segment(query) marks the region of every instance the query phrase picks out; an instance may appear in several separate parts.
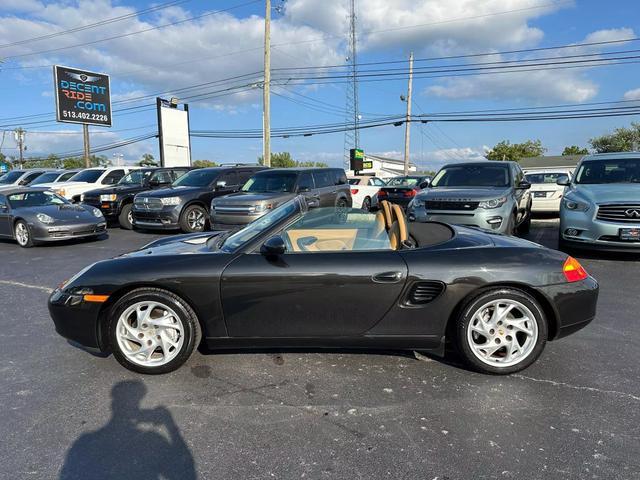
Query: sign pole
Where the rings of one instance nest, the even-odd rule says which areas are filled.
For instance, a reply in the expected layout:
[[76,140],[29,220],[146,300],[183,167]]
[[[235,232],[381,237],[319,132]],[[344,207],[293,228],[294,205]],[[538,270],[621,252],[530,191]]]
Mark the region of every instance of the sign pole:
[[86,124],[83,124],[83,133],[84,153],[84,157],[85,167],[89,168],[91,166],[90,163],[90,144],[88,124],[84,123]]

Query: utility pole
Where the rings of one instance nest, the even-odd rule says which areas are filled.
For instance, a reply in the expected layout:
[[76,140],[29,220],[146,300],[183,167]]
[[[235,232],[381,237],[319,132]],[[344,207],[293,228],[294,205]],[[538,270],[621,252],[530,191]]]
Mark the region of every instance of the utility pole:
[[263,165],[268,167],[271,165],[270,132],[270,31],[271,9],[271,0],[266,0],[265,24],[264,47],[264,74],[263,97]]
[[24,164],[24,150],[26,149],[25,145],[25,141],[26,131],[20,127],[14,130],[14,137],[19,149],[19,158],[20,168],[23,168]]
[[344,143],[344,151],[345,155],[344,166],[345,170],[350,169],[349,160],[349,153],[351,148],[360,148],[359,133],[359,122],[360,118],[359,109],[358,81],[357,70],[357,48],[356,25],[356,0],[350,0],[348,43],[349,50],[347,60],[349,67],[349,81],[346,88],[346,115],[345,124],[351,125],[351,129],[347,128],[345,132]]
[[413,52],[411,52],[409,59],[409,76],[408,81],[407,104],[405,128],[405,136],[404,159],[404,176],[408,175],[409,171],[410,140],[411,116],[412,92],[413,64]]
[[85,167],[89,168],[91,166],[90,163],[90,150],[89,131],[88,126],[87,124],[83,124],[83,133],[84,153],[84,157]]

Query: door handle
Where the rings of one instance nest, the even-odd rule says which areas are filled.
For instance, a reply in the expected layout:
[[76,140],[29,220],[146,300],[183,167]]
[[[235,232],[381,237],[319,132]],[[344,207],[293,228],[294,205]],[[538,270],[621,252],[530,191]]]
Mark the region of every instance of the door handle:
[[372,281],[376,283],[396,283],[403,279],[403,272],[396,271],[398,272],[382,272],[372,275]]

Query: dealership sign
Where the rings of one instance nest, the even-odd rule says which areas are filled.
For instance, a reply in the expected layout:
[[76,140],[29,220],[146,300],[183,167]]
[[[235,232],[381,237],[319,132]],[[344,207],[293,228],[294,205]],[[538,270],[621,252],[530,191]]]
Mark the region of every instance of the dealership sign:
[[80,70],[73,68],[55,65],[54,70],[56,109],[57,121],[62,122],[77,123],[104,126],[111,126],[112,122],[111,115],[110,84],[108,75]]

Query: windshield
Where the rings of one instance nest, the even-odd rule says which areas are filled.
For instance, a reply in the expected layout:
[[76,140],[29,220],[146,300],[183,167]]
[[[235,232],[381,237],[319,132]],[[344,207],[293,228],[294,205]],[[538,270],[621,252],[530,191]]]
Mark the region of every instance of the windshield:
[[0,184],[10,184],[14,182],[20,178],[23,174],[25,172],[19,171],[12,171],[5,174],[0,177]]
[[58,177],[61,174],[57,172],[48,172],[50,173],[46,173],[42,174],[30,183],[30,186],[38,185],[46,183],[50,183],[55,182]]
[[460,187],[471,188],[494,187],[509,187],[509,174],[508,165],[460,165],[458,166],[446,167],[440,170],[431,183],[431,187]]
[[262,193],[271,192],[293,192],[298,174],[292,173],[276,172],[267,174],[262,173],[249,179],[241,189],[244,192]]
[[209,185],[219,176],[220,172],[219,170],[212,170],[205,169],[201,170],[193,170],[182,176],[172,183],[172,187],[181,186],[204,187]]
[[146,170],[148,171],[140,170],[133,170],[119,181],[117,185],[142,185],[147,178],[151,175],[152,171]]
[[414,186],[418,184],[420,177],[396,177],[391,179],[387,182],[387,186]]
[[228,237],[222,245],[221,250],[225,252],[232,252],[248,242],[254,239],[264,232],[268,230],[297,211],[298,206],[295,198],[284,203],[270,212],[249,224],[248,226]]
[[530,173],[525,175],[525,179],[532,184],[556,184],[556,182],[561,181],[565,182],[569,180],[569,176],[567,173],[557,172],[547,172],[545,173]]
[[12,209],[24,207],[36,207],[52,205],[59,205],[70,204],[67,200],[52,192],[46,191],[37,191],[33,192],[24,192],[12,194],[7,196],[8,202]]
[[605,159],[607,160],[586,161],[581,165],[575,178],[577,184],[599,184],[622,183],[640,183],[640,159]]
[[70,178],[69,181],[91,183],[95,183],[98,179],[106,170],[100,169],[90,169],[79,172]]

